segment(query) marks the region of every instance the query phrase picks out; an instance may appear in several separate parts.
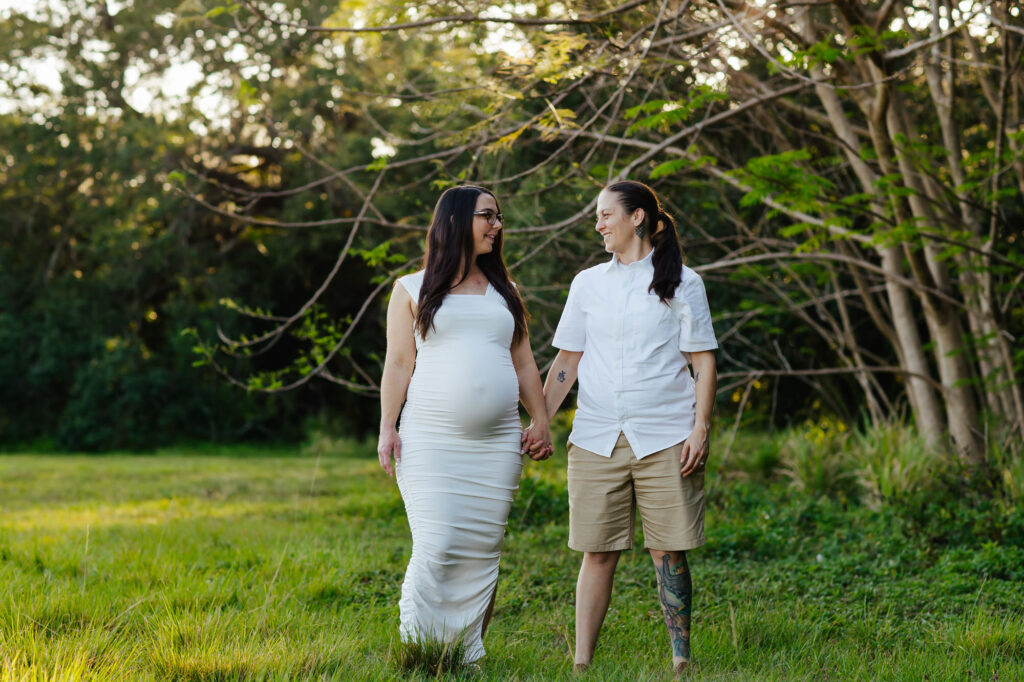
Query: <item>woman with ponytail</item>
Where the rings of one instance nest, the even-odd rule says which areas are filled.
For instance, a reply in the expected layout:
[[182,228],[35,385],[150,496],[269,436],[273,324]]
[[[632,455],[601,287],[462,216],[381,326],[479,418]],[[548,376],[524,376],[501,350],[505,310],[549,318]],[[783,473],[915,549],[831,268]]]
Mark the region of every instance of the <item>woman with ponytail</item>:
[[[400,603],[400,631],[403,642],[462,642],[465,662],[471,663],[485,654],[482,639],[494,604],[500,552],[513,494],[517,488],[522,465],[521,448],[529,448],[533,459],[546,459],[552,451],[540,377],[529,343],[524,305],[501,257],[503,218],[495,196],[484,188],[466,185],[448,189],[439,197],[428,232],[424,270],[398,279],[387,311],[387,350],[381,385],[381,419],[378,452],[382,469],[396,475],[413,536],[412,553],[402,587]],[[524,436],[518,410],[520,398],[534,422]],[[401,431],[396,427],[401,412]]]
[[621,551],[632,548],[634,505],[640,509],[645,542],[656,569],[661,606],[670,637],[673,665],[678,674],[690,665],[690,613],[693,589],[685,551],[704,545],[704,467],[709,451],[708,436],[717,382],[714,353],[717,345],[701,276],[684,265],[674,220],[662,207],[653,190],[640,182],[624,181],[607,186],[598,196],[596,228],[612,260],[580,272],[574,279],[552,344],[560,350],[549,372],[544,387],[548,417],[553,416],[575,380],[579,380],[578,404],[569,441],[570,548],[584,553],[576,593],[576,670],[589,667],[611,594],[614,573]]

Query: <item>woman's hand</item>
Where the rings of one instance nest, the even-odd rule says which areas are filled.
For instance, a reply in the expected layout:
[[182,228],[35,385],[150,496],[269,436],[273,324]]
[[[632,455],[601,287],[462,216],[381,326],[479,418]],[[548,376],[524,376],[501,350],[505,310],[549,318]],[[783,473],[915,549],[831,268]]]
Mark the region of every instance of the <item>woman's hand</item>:
[[523,433],[521,442],[522,446],[521,452],[530,456],[530,458],[536,461],[541,461],[550,457],[553,452],[553,445],[548,422],[539,422],[533,421],[530,425]]
[[377,450],[381,467],[390,476],[394,476],[394,467],[392,461],[392,454],[394,457],[394,462],[397,463],[401,458],[401,440],[399,435],[394,427],[382,427],[379,437]]
[[704,465],[709,454],[709,446],[708,427],[698,422],[689,436],[684,443],[681,454],[681,474],[685,477]]

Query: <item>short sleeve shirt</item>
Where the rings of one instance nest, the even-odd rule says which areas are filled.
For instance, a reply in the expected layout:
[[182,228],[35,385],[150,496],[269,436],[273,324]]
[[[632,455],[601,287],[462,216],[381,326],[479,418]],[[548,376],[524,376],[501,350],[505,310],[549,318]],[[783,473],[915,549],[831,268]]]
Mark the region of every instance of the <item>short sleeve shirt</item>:
[[577,446],[603,456],[610,456],[620,432],[624,433],[636,457],[641,458],[686,440],[692,430],[695,418],[696,390],[688,368],[688,353],[718,348],[702,278],[695,271],[683,265],[681,282],[667,305],[648,289],[654,272],[650,253],[643,259],[625,266],[614,257],[610,261],[580,272],[574,279],[552,344],[559,349],[584,352],[578,369],[579,395],[570,441]]

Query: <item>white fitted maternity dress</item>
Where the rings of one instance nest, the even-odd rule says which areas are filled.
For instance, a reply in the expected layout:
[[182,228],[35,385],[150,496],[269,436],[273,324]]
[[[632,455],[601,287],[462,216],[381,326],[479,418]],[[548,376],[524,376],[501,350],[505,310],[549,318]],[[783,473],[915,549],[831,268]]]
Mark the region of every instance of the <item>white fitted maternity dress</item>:
[[[502,296],[489,284],[484,295],[447,295],[434,317],[434,329],[423,339],[416,333],[417,359],[399,422],[403,454],[396,466],[397,480],[405,506],[413,540],[412,554],[403,583],[400,604],[400,630],[403,641],[429,640],[450,641],[461,636],[466,646],[465,661],[472,662],[485,654],[481,636],[483,618],[497,582],[499,558],[511,502],[521,474],[520,436],[521,426],[518,414],[518,382],[510,351],[515,323]],[[423,271],[398,279],[413,299],[418,300]]]

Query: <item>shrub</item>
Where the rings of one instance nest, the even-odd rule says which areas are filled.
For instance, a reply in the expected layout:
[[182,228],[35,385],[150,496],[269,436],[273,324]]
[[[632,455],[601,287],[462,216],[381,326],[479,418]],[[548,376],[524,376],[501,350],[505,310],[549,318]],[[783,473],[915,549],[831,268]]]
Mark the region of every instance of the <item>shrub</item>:
[[825,497],[843,502],[854,501],[859,497],[854,465],[844,451],[848,433],[842,422],[834,422],[824,418],[816,422],[809,422],[804,430],[794,430],[784,438],[780,449],[781,473],[788,479],[793,488],[813,498]]
[[877,509],[884,503],[898,501],[916,493],[924,493],[940,485],[943,479],[950,473],[951,461],[946,453],[929,446],[916,430],[899,422],[893,422],[880,427],[867,429],[853,434],[848,444],[851,460],[857,464],[857,476],[866,493],[865,499],[870,507]]

